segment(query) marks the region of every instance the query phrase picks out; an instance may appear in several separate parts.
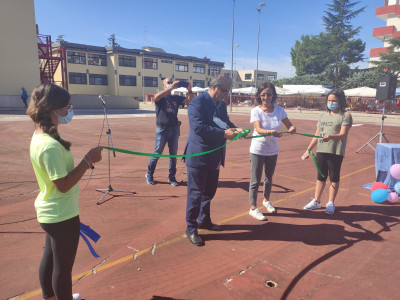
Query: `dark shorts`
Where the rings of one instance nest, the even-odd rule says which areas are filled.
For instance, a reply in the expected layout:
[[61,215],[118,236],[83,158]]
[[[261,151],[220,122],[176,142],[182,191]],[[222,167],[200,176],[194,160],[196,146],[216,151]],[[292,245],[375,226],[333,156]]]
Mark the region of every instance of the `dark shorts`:
[[326,181],[329,173],[330,182],[339,182],[340,180],[340,172],[343,159],[343,156],[340,156],[335,154],[327,153],[323,153],[317,152],[316,159],[317,163],[320,168],[322,173],[325,177],[322,177],[318,172],[318,175],[317,180],[322,181]]

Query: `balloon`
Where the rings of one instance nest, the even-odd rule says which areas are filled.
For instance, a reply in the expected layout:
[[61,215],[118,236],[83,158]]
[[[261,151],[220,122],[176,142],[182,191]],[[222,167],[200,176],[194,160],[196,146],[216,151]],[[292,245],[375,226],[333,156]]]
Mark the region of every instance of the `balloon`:
[[395,164],[391,166],[390,171],[391,176],[396,179],[400,179],[400,164]]
[[[377,203],[381,203],[385,201],[388,197],[389,195],[389,191],[385,189],[377,189],[371,193],[371,197],[373,201]],[[400,185],[399,186],[400,188]]]
[[386,200],[391,203],[395,203],[397,202],[399,197],[398,196],[396,192],[391,192]]
[[399,194],[400,194],[400,182],[397,182],[394,186],[394,190]]
[[386,184],[381,182],[374,182],[371,186],[371,191],[374,191],[378,189],[385,189],[387,190],[388,188]]

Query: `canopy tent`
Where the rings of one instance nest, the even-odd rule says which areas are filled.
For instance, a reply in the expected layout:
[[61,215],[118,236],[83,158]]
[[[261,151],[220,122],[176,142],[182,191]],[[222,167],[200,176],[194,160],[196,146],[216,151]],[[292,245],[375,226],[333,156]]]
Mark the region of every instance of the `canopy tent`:
[[248,87],[244,88],[232,89],[232,93],[234,94],[238,94],[255,95],[257,91],[257,89],[255,87]]
[[288,92],[288,89],[283,88],[279,87],[275,87],[276,91],[277,94],[280,95],[286,95],[286,92]]
[[363,87],[359,87],[357,88],[356,88],[344,90],[345,96],[352,97],[376,97],[376,90],[375,88]]
[[200,87],[195,86],[195,87],[192,88],[192,92],[196,93],[200,93],[205,91],[205,89]]
[[400,95],[400,88],[396,88],[396,90],[395,95],[398,96]]
[[286,88],[285,95],[294,95],[313,96],[322,96],[327,94],[333,89],[331,88],[326,86],[320,85],[283,85],[284,90]]
[[182,87],[172,90],[171,94],[174,95],[181,93],[182,93],[186,94],[188,91],[186,88]]

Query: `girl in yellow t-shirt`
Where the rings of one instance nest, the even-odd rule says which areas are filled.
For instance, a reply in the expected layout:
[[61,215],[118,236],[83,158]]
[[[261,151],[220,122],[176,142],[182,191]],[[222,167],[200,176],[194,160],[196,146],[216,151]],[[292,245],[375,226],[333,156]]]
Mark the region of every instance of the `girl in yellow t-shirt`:
[[72,282],[71,275],[79,240],[80,226],[78,203],[79,193],[78,183],[88,168],[94,168],[93,164],[101,160],[102,147],[96,147],[90,150],[82,161],[75,167],[72,155],[70,151],[71,143],[62,139],[58,132],[58,125],[68,123],[72,120],[73,112],[68,91],[54,84],[47,83],[37,86],[32,93],[27,112],[35,124],[36,129],[31,140],[30,151],[31,162],[40,188],[40,192],[35,201],[38,222],[46,233],[45,246],[39,269],[39,278],[44,299],[81,299],[79,294],[72,295]]

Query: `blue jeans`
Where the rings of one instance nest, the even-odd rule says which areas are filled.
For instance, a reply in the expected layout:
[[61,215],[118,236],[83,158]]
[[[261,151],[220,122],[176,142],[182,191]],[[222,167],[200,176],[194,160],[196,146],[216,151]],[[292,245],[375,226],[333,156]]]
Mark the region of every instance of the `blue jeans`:
[[[156,129],[155,145],[154,154],[162,154],[165,146],[168,142],[169,155],[176,155],[178,148],[178,141],[180,133],[180,129],[179,126],[173,127],[161,127],[157,126]],[[159,158],[157,157],[151,157],[150,161],[149,161],[147,174],[153,175]],[[176,162],[177,162],[176,158],[170,158],[169,167],[169,178],[174,177],[176,173]]]

